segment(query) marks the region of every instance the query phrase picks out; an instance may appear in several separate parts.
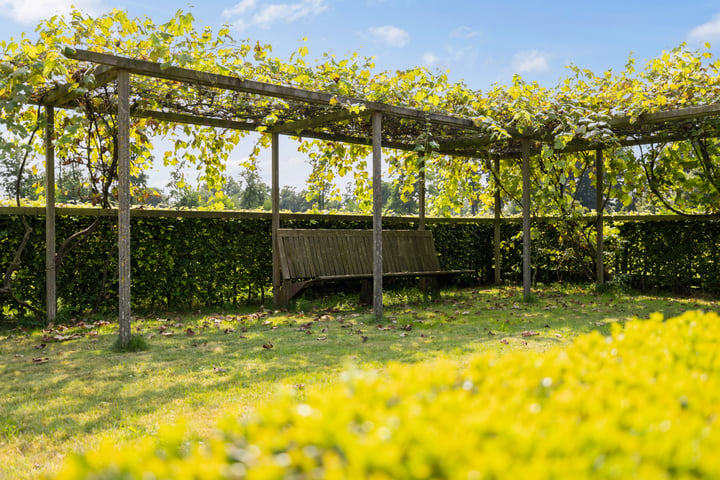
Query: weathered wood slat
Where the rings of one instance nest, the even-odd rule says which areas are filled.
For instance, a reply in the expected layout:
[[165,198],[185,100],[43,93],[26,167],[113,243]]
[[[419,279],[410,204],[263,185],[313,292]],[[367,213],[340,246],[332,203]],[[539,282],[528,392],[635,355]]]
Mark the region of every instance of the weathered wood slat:
[[[289,285],[285,293],[292,296],[306,286],[320,281],[373,278],[373,230],[301,229],[278,229],[278,237],[283,281],[300,281]],[[452,275],[473,272],[470,270],[441,271],[431,231],[399,230],[383,231],[383,277],[433,277],[441,275]]]

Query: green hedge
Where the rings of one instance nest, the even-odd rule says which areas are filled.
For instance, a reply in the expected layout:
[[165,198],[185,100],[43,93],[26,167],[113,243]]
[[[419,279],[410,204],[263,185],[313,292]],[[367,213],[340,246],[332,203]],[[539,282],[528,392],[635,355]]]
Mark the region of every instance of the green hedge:
[[462,365],[442,359],[414,365],[394,364],[380,371],[349,371],[343,381],[321,389],[307,389],[302,396],[291,392],[260,406],[248,420],[226,419],[212,438],[187,442],[182,428],[170,426],[159,434],[120,448],[108,443],[96,451],[70,456],[56,478],[60,480],[97,479],[188,479],[201,480],[228,479],[519,479],[720,478],[720,416],[720,364],[717,353],[720,317],[713,313],[690,312],[666,321],[660,314],[621,326],[614,323],[611,336],[605,337],[596,331],[577,338],[570,347],[541,353],[522,351],[479,355]]
[[[167,218],[140,217],[132,219],[132,296],[134,306],[160,306],[184,308],[194,305],[214,305],[261,299],[267,291],[271,281],[270,222],[262,219],[227,220],[223,219]],[[115,218],[102,218],[100,228],[91,234],[66,256],[58,270],[58,295],[60,306],[73,311],[91,309],[97,304],[100,308],[115,309],[117,304],[117,234]],[[17,272],[14,284],[19,297],[44,304],[45,263],[44,218],[29,217],[33,228],[32,238],[22,257],[22,268]],[[19,217],[3,216],[0,220],[0,255],[3,270],[7,268],[23,230]],[[91,224],[94,218],[64,217],[57,218],[58,245],[65,238]],[[3,306],[12,305],[5,298],[1,298]]]
[[646,222],[627,222],[618,225],[619,233],[616,239],[617,244],[614,250],[614,268],[616,276],[635,288],[654,288],[677,291],[687,291],[691,289],[700,289],[706,292],[720,293],[720,221],[648,221]]
[[[271,257],[270,220],[266,218],[194,218],[132,217],[132,306],[185,309],[191,306],[205,306],[264,301],[271,290]],[[674,289],[700,288],[708,292],[720,294],[720,221],[691,222],[662,221],[618,223],[618,234],[607,241],[607,263],[613,275],[635,287]],[[115,311],[117,303],[117,254],[115,217],[103,217],[101,226],[65,257],[58,271],[58,294],[61,310],[71,313],[93,309]],[[533,234],[533,274],[535,280],[544,282],[590,280],[594,269],[594,247],[588,244],[588,226],[584,225],[585,235],[572,235],[573,226],[560,223],[536,223]],[[454,278],[453,282],[491,283],[494,279],[493,248],[493,226],[490,222],[430,222],[443,269],[475,269],[476,276]],[[21,269],[16,273],[13,284],[19,297],[38,305],[45,305],[44,217],[28,216],[33,229],[31,241],[23,255]],[[522,282],[522,233],[520,223],[503,223],[502,228],[503,279]],[[6,270],[24,231],[18,216],[0,215],[0,269]],[[371,220],[316,218],[283,220],[283,228],[371,228]],[[57,219],[58,242],[91,224],[95,217],[61,216]],[[383,228],[418,228],[414,222],[386,221]],[[7,297],[0,297],[0,313],[15,308]],[[413,284],[408,281],[396,280],[387,283],[389,287]],[[348,285],[329,285],[319,287],[327,290],[348,288]]]
[[[271,221],[263,218],[190,218],[134,217],[132,221],[132,298],[134,307],[182,308],[264,301],[271,290]],[[116,222],[114,217],[102,217],[101,226],[67,255],[58,269],[58,296],[61,309],[73,312],[95,308],[116,310],[118,290]],[[437,224],[429,226],[435,233],[437,246],[443,268],[476,269],[482,282],[492,278],[492,226],[483,224]],[[19,297],[41,305],[45,304],[45,238],[43,217],[27,217],[33,229],[31,240],[22,257],[22,268],[16,273],[13,284]],[[0,216],[0,267],[5,271],[22,236],[23,228],[19,216]],[[287,220],[282,226],[289,228],[371,228],[371,221],[329,220]],[[91,224],[95,218],[59,216],[56,225],[58,242]],[[407,222],[388,222],[385,228],[418,228],[414,224]],[[0,310],[14,307],[7,297],[0,297]]]

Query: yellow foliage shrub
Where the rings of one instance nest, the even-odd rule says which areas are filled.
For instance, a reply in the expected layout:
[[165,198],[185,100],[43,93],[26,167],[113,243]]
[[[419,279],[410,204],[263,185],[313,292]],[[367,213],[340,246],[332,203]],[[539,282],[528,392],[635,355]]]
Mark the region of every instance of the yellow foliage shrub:
[[537,354],[520,352],[503,355],[479,355],[465,366],[444,359],[415,365],[394,364],[381,371],[349,371],[343,382],[325,391],[309,392],[301,404],[289,394],[260,409],[249,421],[227,420],[220,424],[217,436],[203,443],[183,443],[183,429],[174,429],[127,449],[106,448],[70,458],[56,478],[161,479],[371,478],[376,479],[424,478],[484,479],[673,478],[720,478],[720,347],[720,317],[713,313],[690,312],[666,321],[659,315],[614,326],[608,338],[596,332],[577,338],[570,347]]

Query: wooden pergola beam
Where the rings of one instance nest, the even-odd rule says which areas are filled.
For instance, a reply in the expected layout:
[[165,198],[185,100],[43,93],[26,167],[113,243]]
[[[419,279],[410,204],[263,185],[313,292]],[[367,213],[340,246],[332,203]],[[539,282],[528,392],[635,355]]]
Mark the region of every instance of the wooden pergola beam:
[[69,103],[83,95],[89,89],[93,89],[98,88],[116,79],[117,75],[117,70],[113,67],[104,65],[100,65],[93,73],[94,79],[88,87],[82,88],[76,84],[64,84],[48,92],[42,99],[40,103],[51,106],[61,107]]
[[331,123],[335,123],[372,115],[372,111],[365,111],[358,113],[347,110],[333,112],[328,114],[315,116],[301,120],[288,122],[273,126],[266,130],[271,133],[288,133],[295,132],[299,133],[303,131]]
[[223,75],[177,67],[164,67],[159,63],[78,49],[68,47],[62,52],[66,57],[80,61],[85,61],[123,69],[133,74],[191,84],[276,98],[304,103],[318,104],[331,106],[335,104],[363,106],[368,112],[378,112],[403,118],[470,130],[480,131],[481,127],[476,125],[473,120],[453,116],[348,97],[287,86],[266,83]]
[[634,125],[642,126],[673,121],[677,121],[693,119],[702,117],[720,115],[720,102],[708,105],[694,106],[679,109],[650,113],[642,114],[637,117],[634,122],[631,116],[624,116],[611,119],[608,124],[612,127],[618,127]]
[[257,131],[259,124],[250,122],[243,122],[189,114],[172,113],[153,110],[138,109],[131,111],[131,117],[151,119],[171,123],[187,124],[248,131]]

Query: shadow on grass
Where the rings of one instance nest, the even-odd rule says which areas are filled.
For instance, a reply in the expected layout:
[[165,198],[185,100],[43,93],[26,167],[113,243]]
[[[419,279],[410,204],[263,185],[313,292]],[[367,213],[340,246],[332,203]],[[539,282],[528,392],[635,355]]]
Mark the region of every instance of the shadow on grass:
[[[718,302],[667,297],[592,295],[589,290],[557,287],[536,290],[536,302],[524,303],[518,287],[448,290],[440,302],[428,303],[401,292],[387,298],[386,317],[377,323],[367,309],[356,309],[331,299],[302,304],[308,313],[292,312],[252,315],[206,315],[178,320],[150,318],[134,322],[133,333],[147,338],[148,350],[134,353],[114,353],[110,350],[117,334],[110,328],[95,337],[50,344],[38,351],[39,335],[0,341],[0,372],[4,379],[0,387],[0,417],[19,427],[12,438],[0,438],[4,442],[17,445],[33,442],[39,437],[51,437],[61,444],[79,435],[94,435],[123,430],[125,439],[152,433],[156,425],[184,416],[196,416],[199,422],[214,423],[216,415],[231,410],[241,413],[272,399],[278,384],[301,385],[316,389],[337,380],[337,373],[351,364],[361,367],[381,368],[391,362],[418,362],[442,356],[460,358],[479,352],[540,351],[568,344],[574,337],[595,330],[608,335],[612,323],[630,320],[634,315],[644,319],[656,310],[670,317],[689,309],[717,309]],[[39,365],[31,362],[35,357],[49,359]]]

